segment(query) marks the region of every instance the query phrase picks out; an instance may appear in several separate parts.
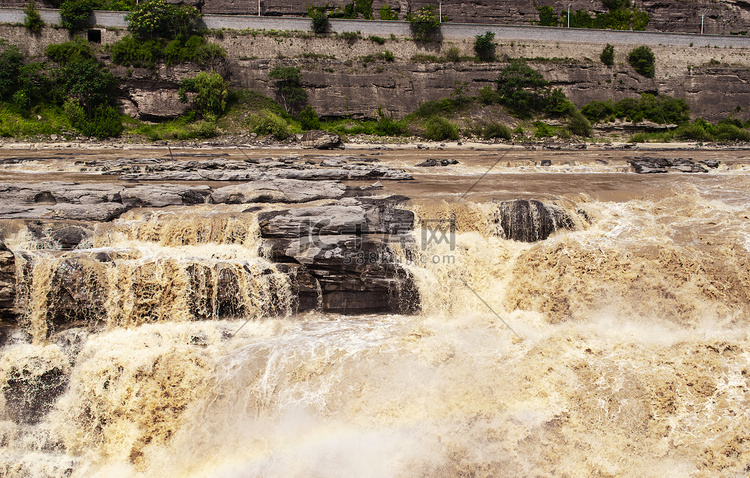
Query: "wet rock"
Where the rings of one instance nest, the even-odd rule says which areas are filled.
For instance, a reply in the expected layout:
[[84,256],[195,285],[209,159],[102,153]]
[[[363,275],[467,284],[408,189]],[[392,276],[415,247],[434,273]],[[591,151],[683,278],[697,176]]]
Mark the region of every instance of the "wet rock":
[[52,239],[58,243],[62,249],[74,249],[83,241],[92,237],[93,233],[92,229],[81,226],[69,225],[53,231],[51,235]]
[[349,198],[332,205],[259,213],[264,252],[274,261],[300,265],[309,276],[303,275],[305,281],[298,285],[300,291],[305,291],[306,297],[300,296],[300,306],[311,306],[313,299],[313,288],[320,291],[319,302],[323,310],[343,313],[396,312],[405,313],[419,308],[418,295],[411,276],[398,262],[395,252],[391,247],[393,243],[410,241],[411,237],[405,234],[413,228],[414,216],[412,212],[394,207],[394,202],[386,198],[371,198],[366,203]]
[[720,166],[721,161],[716,159],[710,159],[701,161],[700,162],[709,168],[714,169],[718,168],[719,164]]
[[458,164],[458,161],[454,159],[444,159],[440,160],[436,159],[428,159],[423,162],[417,164],[414,166],[421,167],[425,167],[446,166],[451,165]]
[[334,181],[306,181],[290,179],[250,181],[243,184],[224,187],[214,190],[210,197],[213,203],[238,204],[261,202],[269,202],[296,203],[312,201],[322,199],[335,199],[343,196],[346,188],[341,183]]
[[413,229],[414,216],[413,212],[407,210],[394,208],[387,204],[381,203],[364,204],[354,200],[350,201],[342,200],[335,205],[263,212],[257,215],[261,230],[261,237],[272,238],[287,238],[310,237],[312,241],[316,236],[344,234],[396,234]]
[[639,157],[628,161],[633,168],[634,172],[641,174],[665,173],[671,170],[689,173],[707,172],[708,170],[702,165],[693,161],[692,159],[676,158]]
[[17,423],[24,424],[37,424],[50,411],[56,400],[65,390],[69,379],[59,367],[53,367],[38,375],[24,368],[11,370],[10,376],[2,387],[2,392],[5,398],[5,409],[10,419]]
[[317,130],[312,130],[304,132],[302,139],[302,144],[303,148],[314,149],[343,149],[343,145],[339,135],[325,131]]
[[121,200],[123,204],[128,207],[142,207],[146,206],[159,207],[200,204],[205,203],[206,199],[211,193],[211,188],[208,186],[186,186],[175,184],[161,184],[159,185],[151,185],[137,186],[123,189],[121,193]]
[[568,212],[557,206],[548,204],[535,200],[525,200],[518,199],[510,201],[504,201],[499,204],[495,217],[495,223],[497,227],[497,234],[507,239],[525,242],[534,242],[547,239],[554,232],[561,229],[567,229],[571,230],[575,228],[573,219]]
[[16,277],[15,270],[15,256],[7,247],[4,242],[0,241],[0,319],[14,319],[15,315],[13,308],[15,296]]

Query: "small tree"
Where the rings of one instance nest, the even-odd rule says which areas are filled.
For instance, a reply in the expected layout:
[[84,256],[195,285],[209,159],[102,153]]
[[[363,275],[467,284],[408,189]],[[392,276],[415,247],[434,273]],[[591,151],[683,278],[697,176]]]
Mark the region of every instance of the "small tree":
[[315,110],[311,105],[307,105],[299,114],[299,118],[302,130],[316,130],[320,129],[321,123],[319,118]]
[[648,78],[653,78],[655,74],[655,57],[651,49],[647,46],[644,45],[631,50],[628,56],[628,61],[635,71]]
[[380,9],[379,15],[381,20],[393,21],[398,20],[398,13],[386,2]]
[[129,22],[128,29],[138,40],[147,40],[159,37],[170,39],[175,38],[181,35],[189,36],[197,30],[199,22],[202,16],[196,8],[191,6],[167,4],[162,0],[146,0],[140,4],[124,18]]
[[544,6],[538,8],[539,16],[539,25],[544,26],[558,26],[558,18],[551,6]]
[[437,32],[439,31],[440,25],[440,21],[435,12],[437,8],[435,5],[428,5],[419,9],[416,14],[409,14],[407,17],[414,40],[422,42],[427,41]]
[[30,0],[27,4],[24,9],[25,17],[24,21],[24,25],[27,30],[32,33],[39,33],[42,29],[45,23],[42,19],[40,14],[36,8],[34,0]]
[[600,61],[607,66],[612,66],[614,63],[614,46],[608,43],[604,48],[600,56]]
[[61,5],[59,11],[62,26],[72,33],[86,25],[93,11],[94,5],[91,0],[64,0]]
[[532,68],[523,60],[514,60],[502,70],[497,81],[497,89],[502,103],[512,109],[517,115],[528,116],[531,111],[538,110],[545,106],[549,83],[540,73]]
[[308,14],[311,19],[311,24],[313,32],[319,34],[323,34],[329,31],[330,27],[330,23],[328,15],[325,7],[315,7],[309,4],[308,9]]
[[187,92],[198,93],[194,99],[194,109],[205,118],[210,119],[214,119],[225,112],[228,94],[228,83],[218,72],[199,72],[194,79],[183,80],[180,84],[179,94],[181,102],[187,102]]
[[271,79],[275,79],[274,86],[277,92],[277,96],[287,112],[299,111],[307,100],[307,95],[305,91],[301,86],[301,70],[297,67],[276,67],[270,71],[269,76]]
[[496,45],[493,40],[495,36],[494,32],[488,31],[483,35],[477,35],[474,45],[474,50],[481,61],[493,61],[495,57],[495,49]]

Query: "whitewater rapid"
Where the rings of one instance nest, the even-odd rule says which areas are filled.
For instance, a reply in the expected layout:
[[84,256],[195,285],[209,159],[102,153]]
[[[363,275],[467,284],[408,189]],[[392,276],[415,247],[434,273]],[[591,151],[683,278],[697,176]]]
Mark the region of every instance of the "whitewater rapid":
[[[54,331],[48,339],[6,344],[0,362],[0,384],[21,377],[45,377],[65,388],[49,409],[23,424],[13,418],[20,399],[0,395],[0,476],[148,477],[288,477],[623,476],[627,477],[742,476],[750,471],[750,336],[748,332],[750,297],[750,184],[740,175],[720,190],[687,183],[654,197],[611,202],[581,195],[557,202],[577,218],[576,231],[562,231],[537,244],[513,242],[493,234],[492,203],[422,203],[411,206],[420,219],[454,218],[457,224],[454,249],[449,243],[431,244],[421,252],[432,260],[414,262],[402,257],[418,286],[422,311],[415,315],[344,316],[315,313],[293,315],[287,304],[266,305],[267,297],[285,295],[282,276],[258,273],[273,267],[257,250],[256,222],[217,215],[209,231],[176,209],[172,220],[129,213],[84,248],[127,251],[98,283],[112,287],[101,326]],[[229,321],[205,312],[203,322],[190,319],[188,299],[201,290],[216,294],[216,288],[180,282],[181,272],[198,265],[215,271],[224,267],[245,270],[235,292],[238,316]],[[38,338],[46,334],[48,306],[33,297],[49,297],[43,280],[29,285],[27,329]],[[143,304],[132,292],[136,280],[160,291],[156,303]],[[37,263],[41,273],[65,258],[52,255]],[[21,234],[9,246],[34,253]],[[216,310],[218,297],[208,296],[206,310]]]

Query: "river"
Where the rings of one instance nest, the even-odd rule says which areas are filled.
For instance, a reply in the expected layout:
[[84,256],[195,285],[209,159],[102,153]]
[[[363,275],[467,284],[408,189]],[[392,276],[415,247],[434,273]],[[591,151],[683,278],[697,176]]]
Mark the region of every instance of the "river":
[[[34,263],[33,276],[17,276],[27,295],[22,325],[0,350],[0,475],[24,477],[311,477],[746,476],[750,471],[750,155],[747,150],[658,150],[649,152],[601,148],[567,151],[535,151],[495,147],[436,150],[392,149],[353,151],[415,174],[415,181],[383,181],[386,191],[412,198],[403,206],[416,213],[415,244],[429,221],[455,221],[453,240],[425,242],[417,260],[403,252],[397,259],[410,271],[420,295],[420,309],[415,315],[291,313],[288,284],[258,249],[257,213],[229,205],[126,212],[77,249],[78,253],[117,251],[116,266],[92,270],[91,321],[49,333],[49,278],[60,263],[60,254],[47,251],[19,225],[7,226],[5,242],[16,255],[45,255]],[[541,199],[570,213],[574,226],[533,244],[499,238],[493,218],[499,202],[512,198]],[[41,160],[2,166],[0,181],[104,181],[102,174],[81,171],[80,165],[93,158],[123,156],[124,151],[12,151],[14,156]],[[704,174],[677,173],[638,175],[629,171],[627,160],[640,155],[720,160],[722,165]],[[239,271],[232,301],[216,297],[223,292],[186,283],[183,271],[208,264]],[[288,155],[290,150],[210,150],[236,158]],[[429,158],[457,158],[457,165],[420,169],[414,164]],[[37,383],[38,389],[19,396],[18,383]],[[126,153],[166,156],[164,149]],[[215,311],[234,306],[231,321]],[[205,320],[193,320],[200,306]]]

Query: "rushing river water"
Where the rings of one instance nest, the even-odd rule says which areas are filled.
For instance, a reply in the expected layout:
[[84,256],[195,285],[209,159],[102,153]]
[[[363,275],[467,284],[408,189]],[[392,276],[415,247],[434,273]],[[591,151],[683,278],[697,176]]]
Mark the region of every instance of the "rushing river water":
[[[0,394],[0,476],[149,477],[305,477],[748,476],[750,465],[750,180],[743,152],[721,152],[722,167],[702,175],[674,174],[643,176],[628,173],[619,153],[563,152],[549,169],[534,166],[540,153],[515,151],[484,176],[500,152],[383,152],[381,159],[421,174],[416,181],[385,185],[388,190],[413,197],[409,206],[421,220],[456,219],[455,242],[428,243],[418,259],[399,257],[417,280],[422,311],[414,315],[290,315],[285,281],[258,252],[257,220],[237,206],[172,208],[155,215],[131,211],[101,230],[81,251],[121,250],[116,268],[91,269],[92,283],[108,286],[106,303],[92,303],[92,314],[106,326],[61,330],[46,339],[5,344],[0,359],[0,384],[24,377],[42,377],[58,396],[51,406],[29,418],[20,407],[24,400],[10,393]],[[514,197],[550,199],[576,217],[576,231],[561,231],[538,243],[511,242],[492,234],[493,201]],[[34,266],[34,284],[27,284],[25,328],[37,337],[45,337],[50,304],[44,280],[61,257],[42,250],[21,230],[5,241],[12,250],[47,255]],[[182,271],[207,265],[241,271],[231,300],[220,300],[216,287],[187,285]],[[460,156],[458,169],[422,172],[410,167],[428,154]],[[218,320],[219,303],[236,308],[237,320]],[[8,168],[4,180],[30,174]],[[207,320],[192,321],[197,306]],[[713,153],[679,153],[698,157]]]

